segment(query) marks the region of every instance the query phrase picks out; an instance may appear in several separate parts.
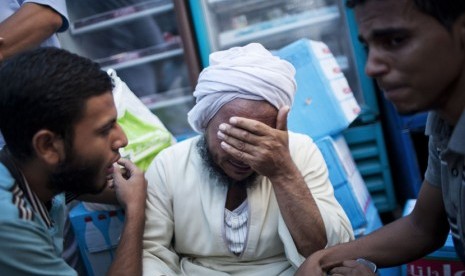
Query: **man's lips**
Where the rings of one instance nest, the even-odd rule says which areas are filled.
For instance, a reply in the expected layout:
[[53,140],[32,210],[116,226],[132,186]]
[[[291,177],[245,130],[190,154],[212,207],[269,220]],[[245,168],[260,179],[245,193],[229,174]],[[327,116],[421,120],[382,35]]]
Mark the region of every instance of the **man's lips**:
[[395,84],[391,84],[379,83],[378,85],[383,93],[384,97],[390,100],[394,100],[399,98],[403,96],[404,95],[406,91],[405,90],[406,86],[399,85]]
[[118,156],[114,158],[112,162],[108,166],[106,171],[107,173],[107,179],[111,179],[113,177],[114,169],[115,171],[114,165],[120,158],[119,154]]
[[406,86],[396,83],[391,83],[379,81],[377,81],[377,83],[381,90],[386,93],[390,93],[392,91],[396,91],[401,89]]
[[392,101],[397,101],[403,99],[403,98],[405,95],[403,88],[399,87],[395,87],[397,88],[391,88],[383,90],[384,97],[389,100]]
[[252,168],[248,165],[244,163],[233,160],[229,160],[230,164],[231,164],[236,168],[242,171],[247,171],[251,169]]

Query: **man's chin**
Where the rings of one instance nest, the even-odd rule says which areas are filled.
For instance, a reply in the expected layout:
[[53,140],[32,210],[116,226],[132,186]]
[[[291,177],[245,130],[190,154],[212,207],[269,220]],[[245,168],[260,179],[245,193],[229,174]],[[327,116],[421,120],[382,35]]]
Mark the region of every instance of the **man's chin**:
[[253,173],[238,181],[232,181],[232,185],[241,187],[246,188],[252,188],[257,185],[259,176],[257,173]]
[[410,110],[398,108],[396,108],[397,113],[398,113],[403,116],[411,116],[416,114],[422,111],[412,110]]
[[61,187],[65,187],[67,188],[58,189],[54,189],[55,194],[57,194],[63,192],[72,193],[79,196],[80,195],[86,194],[97,195],[103,192],[107,186],[107,184],[103,183],[99,185],[96,185],[98,184],[82,186],[84,185],[80,185],[76,184],[71,186],[70,188],[70,185],[55,185],[55,187],[57,186]]
[[423,112],[425,112],[431,109],[434,109],[434,107],[431,107],[430,109],[418,106],[408,105],[401,105],[393,103],[393,105],[397,113],[404,116],[410,116]]

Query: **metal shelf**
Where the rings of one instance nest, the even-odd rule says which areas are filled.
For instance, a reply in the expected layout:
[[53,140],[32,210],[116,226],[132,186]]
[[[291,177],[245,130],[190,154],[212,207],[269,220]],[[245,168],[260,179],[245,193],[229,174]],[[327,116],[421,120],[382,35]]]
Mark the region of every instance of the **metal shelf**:
[[220,33],[219,38],[219,44],[220,48],[226,48],[231,46],[245,43],[249,41],[254,41],[261,38],[268,37],[278,34],[287,32],[291,30],[324,22],[340,18],[339,8],[335,5],[326,7],[307,11],[294,15],[263,22],[242,28],[228,31]]
[[148,104],[147,107],[152,110],[158,109],[185,103],[192,101],[193,101],[193,97],[192,95],[190,96],[184,96],[171,99],[162,101],[152,104]]
[[182,104],[195,101],[190,87],[184,87],[182,88],[174,89],[159,93],[154,94],[149,96],[142,97],[141,100],[150,110],[154,111],[154,110],[168,107]]
[[134,66],[154,61],[156,61],[182,55],[184,51],[179,43],[164,43],[166,44],[156,45],[145,49],[126,52],[121,53],[107,58],[95,60],[97,62],[101,65],[104,70],[110,69],[111,68],[116,70]]
[[232,1],[228,0],[208,0],[208,6],[216,13],[238,13],[247,12],[251,10],[257,10],[266,8],[271,6],[280,5],[286,4],[287,3],[280,0],[265,0],[267,1],[259,0],[241,0],[237,1],[237,0]]
[[154,1],[149,1],[135,5],[125,7],[100,14],[80,19],[73,22],[70,27],[70,32],[74,35],[81,34],[113,26],[114,25],[140,18],[145,16],[159,14],[174,9],[174,4],[168,0],[156,0]]

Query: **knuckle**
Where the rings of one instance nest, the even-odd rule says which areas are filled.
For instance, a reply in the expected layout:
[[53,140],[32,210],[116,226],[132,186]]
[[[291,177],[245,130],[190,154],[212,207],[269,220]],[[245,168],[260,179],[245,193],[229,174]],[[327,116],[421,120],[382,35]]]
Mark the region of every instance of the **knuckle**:
[[241,135],[241,138],[246,140],[250,137],[250,133],[246,131],[242,131],[240,137]]
[[245,156],[244,152],[240,151],[238,154],[238,156],[239,160],[243,160]]
[[251,125],[255,128],[256,128],[260,127],[261,123],[259,121],[253,120],[255,121],[252,121]]
[[237,148],[241,151],[243,151],[244,150],[246,146],[244,142],[240,141],[237,146]]

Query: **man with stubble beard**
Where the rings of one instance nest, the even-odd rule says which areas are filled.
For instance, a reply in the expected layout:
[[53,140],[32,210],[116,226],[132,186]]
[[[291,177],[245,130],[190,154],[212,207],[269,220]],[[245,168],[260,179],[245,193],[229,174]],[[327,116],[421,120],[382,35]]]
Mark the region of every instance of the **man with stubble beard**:
[[187,116],[190,124],[200,135],[181,142],[161,152],[147,170],[146,175],[149,184],[143,247],[143,272],[148,275],[293,275],[303,259],[317,250],[352,239],[353,235],[347,216],[335,198],[325,163],[319,150],[308,136],[287,131],[286,119],[296,90],[295,70],[291,64],[273,55],[260,44],[254,43],[210,54],[210,66],[201,72],[195,91],[196,104]]
[[[126,136],[118,124],[116,108],[113,100],[111,79],[97,64],[87,59],[57,48],[41,48],[25,52],[6,61],[0,69],[0,128],[7,144],[0,152],[0,265],[1,275],[78,275],[61,257],[63,246],[63,232],[66,202],[74,197],[92,194],[96,197],[103,195],[113,196],[125,209],[125,222],[114,260],[107,275],[141,275],[141,247],[146,194],[146,182],[141,171],[131,162],[120,158],[119,149],[127,144]],[[124,167],[127,172],[124,177],[116,163]],[[113,193],[107,188],[110,181]]]

